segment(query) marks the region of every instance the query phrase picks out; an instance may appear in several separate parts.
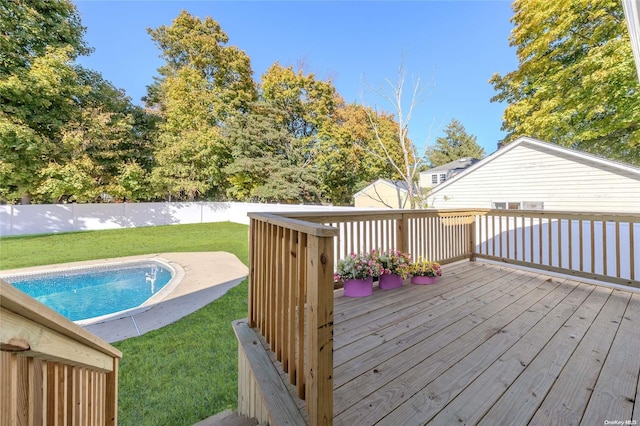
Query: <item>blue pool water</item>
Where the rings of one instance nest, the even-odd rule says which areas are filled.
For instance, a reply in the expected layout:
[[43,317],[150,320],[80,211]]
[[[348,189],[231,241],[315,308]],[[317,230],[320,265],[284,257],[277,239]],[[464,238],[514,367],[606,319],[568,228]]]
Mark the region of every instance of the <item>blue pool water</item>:
[[20,290],[73,321],[88,319],[138,307],[164,287],[172,278],[171,271],[158,262],[147,262],[128,264],[123,264],[87,269],[83,269],[24,276],[5,277],[4,279]]

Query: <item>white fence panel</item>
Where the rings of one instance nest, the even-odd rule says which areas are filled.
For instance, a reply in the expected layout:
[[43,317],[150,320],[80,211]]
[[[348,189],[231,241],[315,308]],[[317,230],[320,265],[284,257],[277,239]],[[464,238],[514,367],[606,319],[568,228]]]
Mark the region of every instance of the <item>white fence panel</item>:
[[124,203],[78,204],[28,205],[0,205],[0,236],[66,232],[89,230],[97,230],[181,224],[207,223],[229,221],[249,225],[248,212],[322,211],[354,210],[354,207],[343,207],[227,202],[162,202],[160,203]]
[[[90,204],[67,204],[71,207],[74,214],[74,225],[73,230],[98,230],[122,228],[127,221],[126,218],[125,204],[106,204],[102,205]],[[39,232],[53,232],[43,230]],[[22,219],[21,215],[15,218]],[[97,209],[96,206],[102,206]]]

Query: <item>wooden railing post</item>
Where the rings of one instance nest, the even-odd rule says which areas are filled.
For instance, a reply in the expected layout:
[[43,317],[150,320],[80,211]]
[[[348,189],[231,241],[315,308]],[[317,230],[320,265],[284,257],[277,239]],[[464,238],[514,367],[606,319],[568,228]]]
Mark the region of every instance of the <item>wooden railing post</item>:
[[395,249],[405,253],[409,251],[408,224],[408,219],[407,214],[403,213],[400,218],[396,220],[396,244]]
[[305,371],[307,387],[306,398],[310,425],[331,425],[333,417],[333,286],[334,255],[333,237],[322,237],[310,235],[308,239],[307,270],[307,318],[306,331],[308,362]]
[[117,415],[118,407],[117,400],[118,402],[118,383],[119,361],[118,357],[113,359],[113,371],[106,375],[106,390],[105,413],[106,424],[109,425],[116,426],[118,423]]

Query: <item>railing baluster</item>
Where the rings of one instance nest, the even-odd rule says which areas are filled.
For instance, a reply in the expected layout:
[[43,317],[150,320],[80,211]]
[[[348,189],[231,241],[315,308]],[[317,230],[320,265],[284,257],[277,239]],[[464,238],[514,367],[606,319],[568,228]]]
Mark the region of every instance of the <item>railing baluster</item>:
[[620,249],[620,222],[616,221],[615,224],[615,247],[616,269],[616,276],[621,276],[621,272]]
[[590,250],[591,258],[590,257],[591,264],[591,272],[594,273],[595,271],[595,220],[591,219],[590,222],[590,229],[591,233],[590,237],[591,243],[591,252]]
[[607,229],[607,221],[603,219],[602,224],[602,231],[603,241],[602,248],[603,252],[602,254],[603,270],[603,274],[607,276],[608,264],[607,266],[608,261],[608,257],[607,254],[608,250]]
[[[640,281],[639,277],[635,276],[635,269],[637,258],[636,260],[635,253],[634,228],[635,222],[629,222],[629,236],[630,258],[631,259],[630,266],[630,280],[636,280]],[[640,222],[640,220],[637,221]]]
[[298,344],[297,349],[297,359],[296,384],[298,397],[305,399],[304,367],[305,349],[304,351],[305,309],[306,296],[305,292],[306,284],[306,257],[307,233],[300,233],[298,241],[298,277],[297,300],[297,335],[296,339]]
[[584,250],[584,231],[583,226],[584,226],[582,218],[578,221],[579,225],[579,237],[580,261],[579,270],[583,271],[584,269],[584,255],[585,257]]
[[568,222],[568,267],[569,269],[573,269],[573,251],[572,236],[573,220],[569,219]]

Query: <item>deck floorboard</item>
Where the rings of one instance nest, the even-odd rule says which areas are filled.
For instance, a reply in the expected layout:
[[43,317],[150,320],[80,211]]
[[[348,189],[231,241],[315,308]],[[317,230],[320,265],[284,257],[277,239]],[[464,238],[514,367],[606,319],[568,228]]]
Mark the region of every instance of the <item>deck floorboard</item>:
[[384,291],[376,288],[372,296],[358,299],[344,297],[337,291],[334,308],[334,425],[526,425],[602,425],[608,420],[640,424],[640,292],[612,288],[510,267],[505,265],[476,262],[460,262],[444,266],[443,275],[435,285],[418,286],[406,283],[401,289]]

